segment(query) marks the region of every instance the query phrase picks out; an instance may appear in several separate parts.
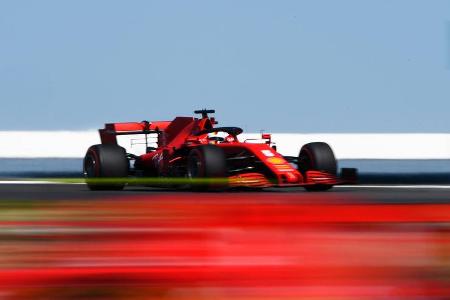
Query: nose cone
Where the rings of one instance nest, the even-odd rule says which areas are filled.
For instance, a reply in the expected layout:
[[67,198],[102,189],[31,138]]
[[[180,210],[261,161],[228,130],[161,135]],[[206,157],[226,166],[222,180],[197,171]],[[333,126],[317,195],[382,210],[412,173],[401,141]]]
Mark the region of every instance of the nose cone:
[[296,173],[292,172],[288,172],[286,175],[287,179],[289,183],[295,183],[299,182],[299,177]]

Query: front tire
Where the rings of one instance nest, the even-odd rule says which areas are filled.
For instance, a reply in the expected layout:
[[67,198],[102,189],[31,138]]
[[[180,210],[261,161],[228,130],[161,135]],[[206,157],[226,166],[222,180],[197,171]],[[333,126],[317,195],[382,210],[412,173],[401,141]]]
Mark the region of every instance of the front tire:
[[[327,143],[321,142],[315,142],[306,144],[301,148],[298,159],[298,168],[300,172],[305,176],[306,172],[311,170],[322,171],[330,174],[336,176],[337,172],[337,163],[333,152],[331,148]],[[309,191],[323,191],[331,189],[334,186],[327,184],[317,184],[313,185],[305,186],[305,189]]]
[[[83,167],[87,185],[90,190],[122,190],[125,185],[125,179],[128,175],[129,171],[129,162],[127,158],[125,149],[117,145],[103,144],[94,145],[89,148],[84,158]],[[109,182],[108,179],[112,179]]]
[[205,146],[200,146],[193,149],[189,152],[187,163],[187,176],[192,181],[191,185],[191,189],[196,191],[215,190],[219,190],[225,187],[226,185],[225,179],[227,175],[226,157],[222,148],[212,145],[203,145]]

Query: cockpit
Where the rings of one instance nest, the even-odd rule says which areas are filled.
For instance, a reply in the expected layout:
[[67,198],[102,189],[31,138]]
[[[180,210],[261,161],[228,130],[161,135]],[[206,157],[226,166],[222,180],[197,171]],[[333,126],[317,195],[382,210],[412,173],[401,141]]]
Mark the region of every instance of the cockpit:
[[196,134],[198,136],[206,135],[205,138],[207,143],[211,144],[230,143],[238,141],[236,136],[243,132],[242,128],[236,127],[215,127],[217,128],[213,128],[205,129]]

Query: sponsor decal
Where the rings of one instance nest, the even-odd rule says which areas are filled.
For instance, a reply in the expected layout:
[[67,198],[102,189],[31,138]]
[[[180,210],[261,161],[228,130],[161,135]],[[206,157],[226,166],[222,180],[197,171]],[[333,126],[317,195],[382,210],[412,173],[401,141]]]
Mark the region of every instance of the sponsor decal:
[[287,169],[292,170],[292,167],[290,165],[284,164],[280,165],[282,164],[279,164],[274,166],[278,169]]
[[157,153],[159,154],[155,154],[152,158],[152,162],[155,167],[155,168],[159,169],[161,166],[162,165],[161,162],[163,159],[163,153]]
[[271,150],[267,150],[268,149],[260,151],[267,157],[272,157],[276,156],[274,154]]
[[281,172],[292,172],[294,170],[291,166],[285,165],[274,165],[277,170]]
[[278,157],[270,157],[267,159],[267,163],[268,162],[275,165],[286,165],[286,161],[282,158]]

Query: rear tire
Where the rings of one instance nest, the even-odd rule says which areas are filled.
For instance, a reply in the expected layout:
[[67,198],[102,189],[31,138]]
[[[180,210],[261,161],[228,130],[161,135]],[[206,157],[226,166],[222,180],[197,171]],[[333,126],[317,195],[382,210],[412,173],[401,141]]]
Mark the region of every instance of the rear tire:
[[[337,163],[333,152],[331,148],[327,143],[319,142],[315,142],[306,144],[301,148],[298,159],[298,169],[304,176],[308,170],[314,170],[326,172],[332,175],[336,176],[337,172]],[[309,191],[323,191],[331,189],[334,186],[325,184],[317,184],[315,185],[305,186],[305,189]]]
[[[217,190],[225,188],[227,184],[224,182],[227,175],[226,157],[222,148],[212,145],[205,145],[194,148],[189,152],[187,163],[187,177],[192,180],[191,189],[196,191]],[[205,182],[200,181],[205,179]]]
[[[89,148],[84,158],[83,167],[87,185],[90,190],[122,190],[125,185],[125,179],[128,175],[129,171],[129,162],[127,158],[125,149],[117,145],[107,144],[101,144],[99,145],[94,145]],[[106,182],[110,178],[112,182]],[[102,179],[106,180],[104,183]]]

